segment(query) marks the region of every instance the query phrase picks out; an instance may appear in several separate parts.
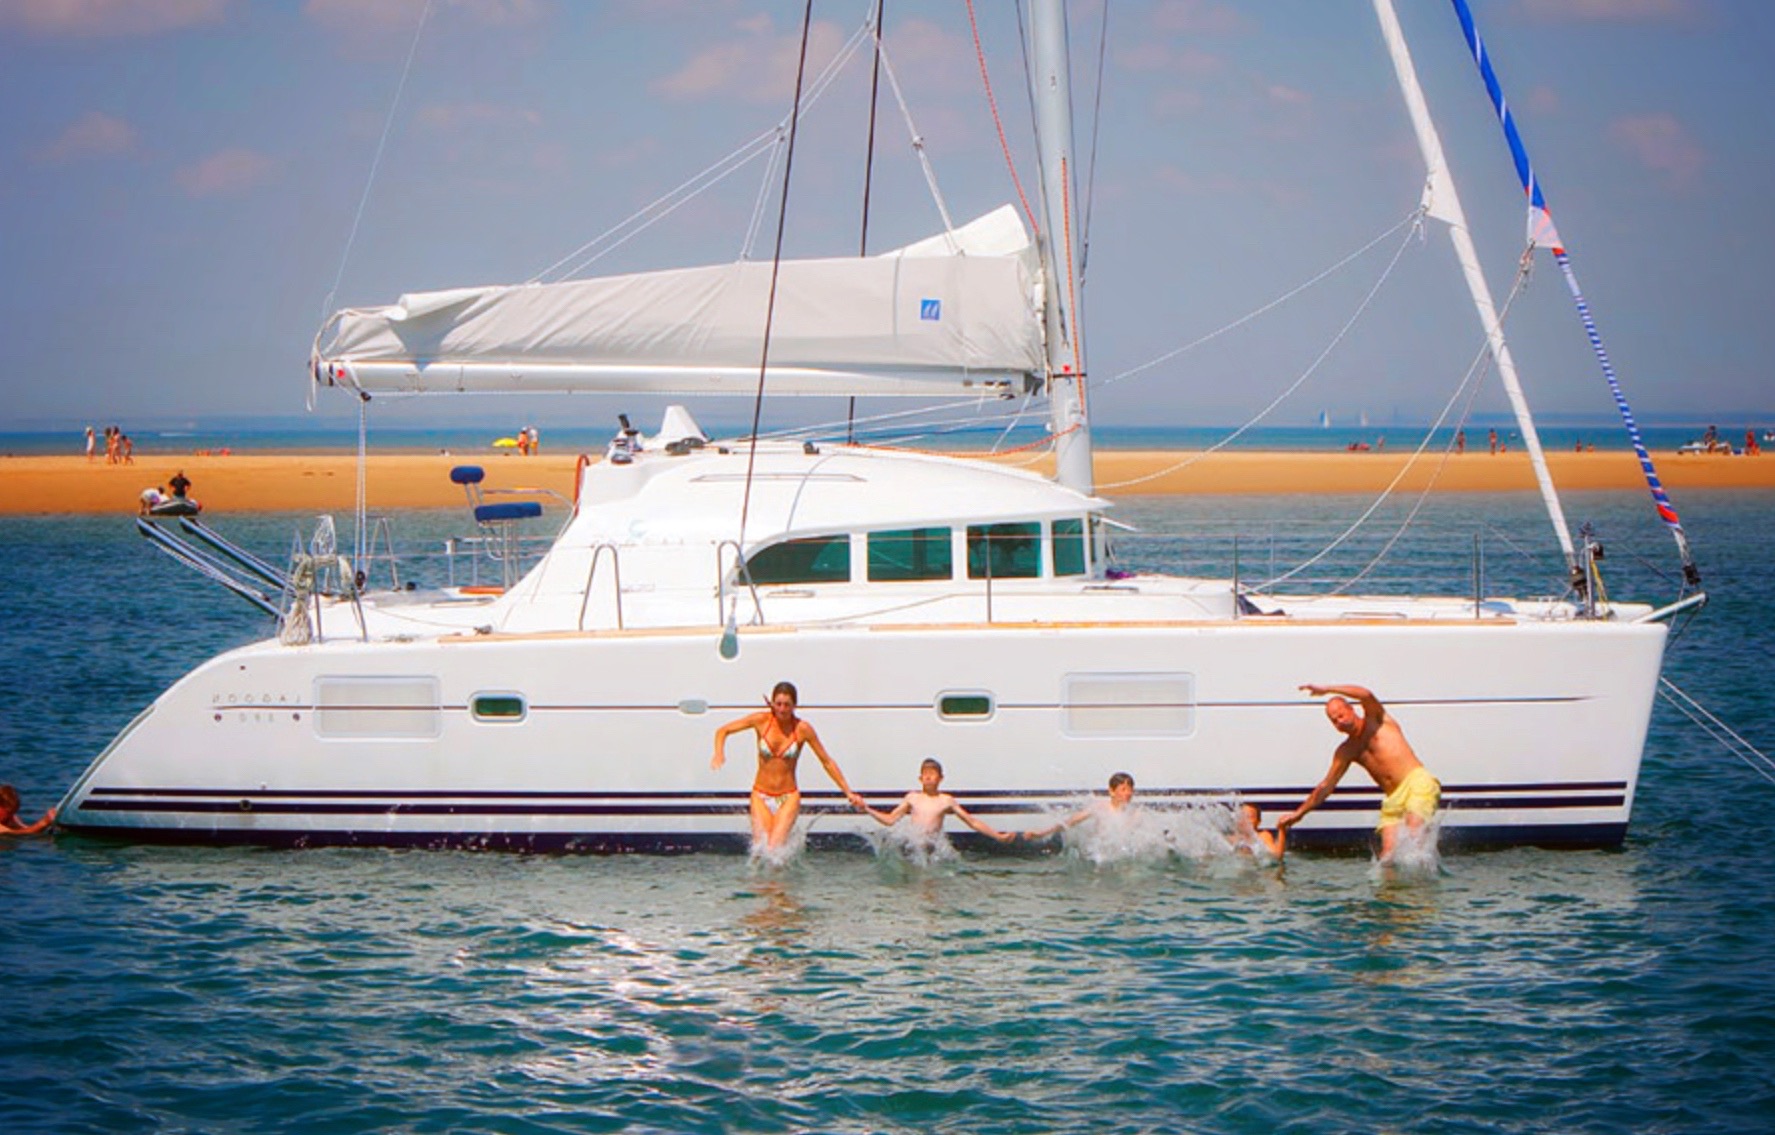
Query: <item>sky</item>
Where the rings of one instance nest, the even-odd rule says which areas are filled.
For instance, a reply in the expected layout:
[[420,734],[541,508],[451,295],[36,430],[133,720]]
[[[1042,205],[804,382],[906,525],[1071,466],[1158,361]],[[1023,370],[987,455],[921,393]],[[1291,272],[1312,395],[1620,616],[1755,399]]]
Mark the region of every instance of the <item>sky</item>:
[[[391,302],[404,291],[527,280],[787,118],[804,5],[778,0],[0,0],[0,312],[7,352],[0,431],[305,415],[309,344],[329,307]],[[1426,424],[1451,404],[1483,421],[1507,410],[1494,376],[1467,403],[1461,386],[1482,339],[1447,240],[1435,226],[1410,234],[1424,173],[1370,5],[1363,0],[1070,0],[1075,127],[1088,221],[1083,295],[1092,412],[1099,424],[1304,425],[1320,419]],[[1643,422],[1775,426],[1775,321],[1768,270],[1775,257],[1775,5],[1759,0],[1472,0],[1472,6],[1629,399]],[[876,252],[940,231],[942,221],[908,139],[915,128],[957,223],[1017,199],[1010,164],[1032,194],[1035,174],[1015,4],[975,0],[979,34],[1012,162],[999,145],[963,0],[886,0],[885,47],[913,125],[882,84],[865,247]],[[1494,292],[1511,297],[1524,241],[1524,201],[1501,136],[1447,0],[1396,0]],[[861,51],[803,118],[789,187],[785,255],[845,256],[861,250],[870,68]],[[1509,331],[1530,402],[1544,422],[1606,420],[1614,410],[1556,267],[1544,253],[1509,307]],[[744,166],[589,266],[591,275],[729,261],[742,254],[761,198],[767,207],[751,255],[771,255],[778,183],[761,159]],[[372,425],[478,420],[593,426],[650,403],[608,395],[512,402],[440,396],[375,406]],[[821,66],[863,25],[873,0],[815,0],[809,55]],[[765,420],[843,417],[833,399],[769,401]],[[321,395],[314,424],[355,422],[356,406],[337,391]],[[745,421],[751,409],[728,400],[693,407],[707,420]],[[1322,283],[1295,290],[1371,244]]]

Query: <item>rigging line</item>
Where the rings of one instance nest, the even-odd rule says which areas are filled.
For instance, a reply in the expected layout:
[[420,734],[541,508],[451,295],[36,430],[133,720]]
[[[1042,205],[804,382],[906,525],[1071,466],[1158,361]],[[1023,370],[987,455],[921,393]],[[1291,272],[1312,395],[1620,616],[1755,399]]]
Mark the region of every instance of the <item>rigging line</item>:
[[[565,277],[581,271],[689,200],[730,175],[778,143],[787,121],[778,122],[603,232],[585,242],[530,278],[526,283],[537,283],[559,271]],[[809,88],[800,105],[807,110],[827,91],[858,48],[869,29],[866,21],[846,42]],[[622,236],[607,249],[598,247],[637,223],[639,228]],[[665,211],[649,220],[642,220],[661,208]]]
[[[880,53],[880,61],[911,137],[911,142],[944,227],[946,237],[952,234],[954,227],[946,203],[938,186],[934,169],[927,154],[922,136],[918,131],[909,107],[899,83],[884,41],[877,35],[876,40]],[[948,242],[953,250],[954,244],[952,239]]]
[[[880,72],[880,43],[885,4],[885,0],[877,0],[874,20],[875,34],[875,48],[872,65],[864,178],[859,246],[859,257],[867,256],[868,224],[877,120]],[[847,444],[855,444],[854,426],[856,405],[856,397],[853,393],[848,400],[847,417]]]
[[999,454],[1000,448],[1021,420],[1024,414],[1033,401],[1033,394],[1027,391],[1019,406],[991,447],[988,453]]
[[1671,704],[1765,779],[1775,783],[1775,776],[1764,770],[1775,768],[1775,761],[1763,753],[1695,699],[1666,678],[1659,676],[1660,695]]
[[1335,274],[1364,255],[1403,227],[1417,225],[1424,214],[1423,207],[1416,207],[1406,217],[1392,225],[1360,247],[1297,286],[1247,314],[1195,340],[1096,383],[1099,389],[1142,373],[1227,334],[1281,306]]
[[1552,222],[1550,210],[1494,68],[1466,0],[1452,0],[1467,43],[1508,144],[1520,182],[1529,201],[1531,244],[1545,242],[1561,269],[1587,337],[1634,448],[1657,513],[1671,533],[1679,551],[1685,582],[1694,588],[1700,587],[1700,577],[1683,527],[1657,473],[1573,269],[1567,251]]
[[1091,144],[1083,202],[1081,230],[1080,279],[1082,285],[1087,275],[1092,215],[1093,215],[1095,173],[1100,132],[1106,53],[1109,0],[1103,0],[1100,22],[1100,40],[1093,105]]
[[[1266,590],[1297,575],[1322,560],[1354,535],[1392,495],[1424,451],[1462,392],[1470,387],[1475,394],[1479,388],[1478,379],[1489,366],[1489,343],[1482,343],[1467,371],[1417,448],[1369,506],[1337,537],[1317,553],[1295,567],[1259,584],[1256,590]],[[1338,594],[1367,575],[1403,534],[1404,530],[1415,518],[1447,461],[1449,448],[1445,448],[1442,461],[1399,529],[1372,561],[1357,574],[1331,590],[1329,594]],[[1501,330],[1511,306],[1521,293],[1527,275],[1519,273],[1517,281],[1498,316],[1497,327]]]
[[[1322,351],[1294,381],[1253,417],[1233,431],[1201,452],[1180,460],[1169,467],[1136,478],[1097,486],[1099,490],[1123,488],[1152,481],[1184,469],[1227,446],[1253,428],[1290,397],[1321,367],[1368,309],[1397,266],[1410,244],[1415,228],[1397,248],[1382,274],[1371,287],[1357,308]],[[1286,295],[1261,310],[1267,310],[1286,300]],[[1295,294],[1328,273],[1326,273],[1291,293]],[[1241,323],[1255,317],[1259,312],[1241,319]],[[1413,212],[1412,220],[1421,214],[1421,209]],[[1389,233],[1396,232],[1400,226],[1396,225]],[[1174,355],[1188,348],[1180,348]]]
[[737,554],[743,562],[750,497],[759,442],[757,437],[767,374],[772,322],[774,315],[791,180],[794,148],[799,123],[806,58],[811,29],[813,0],[806,0],[800,49],[786,154],[770,286],[767,300],[758,384],[755,398],[740,521]]
[[783,134],[779,131],[760,183],[740,253],[740,260],[751,260],[757,236],[763,222],[767,207],[770,189],[774,182],[777,160],[782,152]]
[[993,90],[978,28],[973,0],[966,0],[966,7],[978,64],[986,96],[1005,162],[1020,202],[1033,230],[1039,231],[1034,214],[1029,204],[1010,151]]
[[332,286],[322,304],[323,319],[330,312],[343,278],[356,236],[359,230],[404,90],[408,80],[425,25],[431,9],[431,0],[426,0],[414,33],[381,136],[378,142],[362,194],[342,253],[338,270]]

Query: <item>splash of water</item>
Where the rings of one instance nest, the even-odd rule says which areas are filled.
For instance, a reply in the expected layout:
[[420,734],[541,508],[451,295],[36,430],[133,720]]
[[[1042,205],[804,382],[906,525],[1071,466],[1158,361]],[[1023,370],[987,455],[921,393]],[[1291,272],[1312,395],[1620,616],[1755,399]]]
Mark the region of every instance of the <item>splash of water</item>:
[[1402,823],[1390,858],[1376,858],[1375,870],[1396,881],[1437,879],[1442,873],[1441,860],[1438,846],[1443,817],[1443,813],[1439,811],[1426,823],[1416,828]]
[[892,859],[920,868],[928,868],[959,859],[958,853],[943,832],[926,833],[907,823],[900,823],[877,832],[869,833],[867,837],[878,859]]

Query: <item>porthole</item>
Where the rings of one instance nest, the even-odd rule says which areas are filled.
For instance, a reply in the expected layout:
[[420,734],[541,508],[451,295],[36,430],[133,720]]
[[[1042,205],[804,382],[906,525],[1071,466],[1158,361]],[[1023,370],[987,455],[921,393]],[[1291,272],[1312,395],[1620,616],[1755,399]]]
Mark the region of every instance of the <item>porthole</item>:
[[505,693],[486,693],[476,695],[471,702],[471,712],[477,721],[509,723],[523,720],[527,714],[527,704],[521,695]]
[[994,712],[994,699],[989,693],[973,691],[959,691],[939,694],[936,705],[940,719],[954,721],[981,721],[991,718]]

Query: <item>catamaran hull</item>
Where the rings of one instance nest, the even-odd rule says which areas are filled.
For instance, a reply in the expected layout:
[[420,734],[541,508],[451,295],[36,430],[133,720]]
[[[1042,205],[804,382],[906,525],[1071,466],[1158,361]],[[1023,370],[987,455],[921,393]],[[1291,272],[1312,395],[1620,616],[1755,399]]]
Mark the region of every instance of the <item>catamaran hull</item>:
[[[61,825],[80,832],[163,842],[460,846],[532,850],[665,851],[744,847],[753,757],[738,737],[723,770],[709,769],[714,726],[757,708],[777,680],[799,684],[803,709],[856,789],[885,806],[914,783],[919,759],[940,756],[959,800],[1000,828],[1038,827],[1103,787],[1112,771],[1132,772],[1148,807],[1173,809],[1239,797],[1272,808],[1293,807],[1323,774],[1338,736],[1299,684],[1359,682],[1378,691],[1444,789],[1444,844],[1614,846],[1627,832],[1665,638],[1663,625],[1607,622],[1292,624],[1251,620],[1221,624],[742,630],[737,659],[721,658],[715,632],[641,632],[285,647],[263,642],[213,659],[166,692],[103,752],[62,802]],[[1296,846],[1357,847],[1371,840],[1381,794],[1356,770],[1297,831]],[[858,840],[874,823],[851,812],[811,758],[800,769],[810,843]]]

